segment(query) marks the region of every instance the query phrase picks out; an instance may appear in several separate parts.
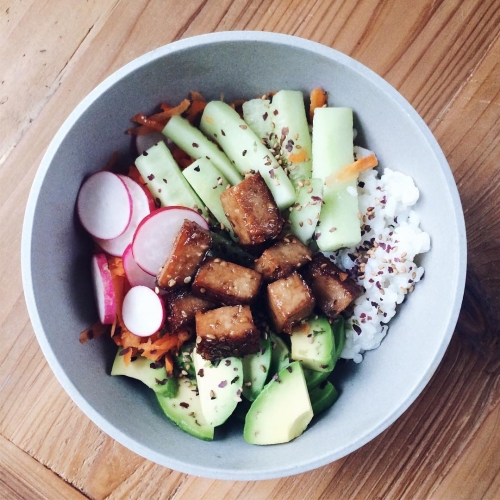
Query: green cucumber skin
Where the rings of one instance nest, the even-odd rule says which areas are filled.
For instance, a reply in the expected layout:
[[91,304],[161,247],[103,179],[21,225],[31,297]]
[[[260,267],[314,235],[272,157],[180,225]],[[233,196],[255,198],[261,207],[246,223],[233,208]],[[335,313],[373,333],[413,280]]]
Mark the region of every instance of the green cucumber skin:
[[[270,141],[272,146],[276,143],[281,145],[281,150],[289,169],[289,177],[296,190],[300,187],[299,183],[312,178],[312,142],[307,119],[304,101],[304,97],[302,91],[282,90],[273,95],[271,117],[274,124],[274,141]],[[301,154],[305,153],[305,160],[301,162],[291,163],[289,159],[291,154]],[[280,138],[284,138],[283,142]]]
[[[316,108],[313,121],[313,176],[325,180],[329,175],[337,172],[354,161],[353,150],[353,114],[350,108],[332,108]],[[361,239],[357,190],[357,181],[353,180],[324,187],[323,198],[324,202],[319,220],[320,226],[316,233],[316,238],[319,249],[323,251],[333,251],[343,247],[355,246]]]
[[259,98],[255,98],[245,102],[242,107],[244,120],[250,128],[259,138],[269,142],[269,137],[272,131],[271,106],[270,102],[271,101]]
[[226,178],[211,161],[204,158],[200,158],[181,172],[189,183],[195,192],[201,199],[204,204],[211,212],[220,224],[223,224],[224,228],[228,230],[232,238],[235,238],[231,225],[225,214],[220,201],[220,196],[229,184]]
[[[254,354],[247,355],[242,358],[243,370],[243,387],[242,391],[245,398],[250,401],[254,401],[265,385],[268,374],[271,361],[271,348],[269,336],[267,339],[262,338],[260,342],[260,348],[258,352]],[[252,385],[247,385],[248,382]]]
[[172,116],[162,131],[163,134],[193,158],[196,159],[205,158],[209,159],[232,185],[238,184],[242,180],[242,176],[238,172],[224,153],[199,130],[190,124],[188,120],[178,115]]
[[[307,185],[298,188],[298,192],[296,201],[288,215],[290,222],[290,231],[303,243],[308,245],[312,238],[318,222],[322,208],[323,198],[323,179],[312,178]],[[300,206],[300,210],[296,210]]]
[[339,359],[344,348],[345,344],[346,337],[345,332],[345,320],[343,316],[341,316],[333,322],[332,325],[333,334],[335,346],[334,359],[335,364]]
[[197,211],[207,218],[208,214],[202,202],[193,190],[185,178],[167,146],[163,142],[159,142],[136,159],[135,163],[148,188],[155,199],[163,206],[184,206],[193,209]]
[[211,101],[205,108],[201,121],[201,129],[207,136],[216,140],[239,172],[243,174],[252,170],[259,171],[271,192],[278,207],[282,210],[289,207],[295,200],[296,195],[291,181],[272,154],[255,134],[233,109],[227,104],[221,101]]

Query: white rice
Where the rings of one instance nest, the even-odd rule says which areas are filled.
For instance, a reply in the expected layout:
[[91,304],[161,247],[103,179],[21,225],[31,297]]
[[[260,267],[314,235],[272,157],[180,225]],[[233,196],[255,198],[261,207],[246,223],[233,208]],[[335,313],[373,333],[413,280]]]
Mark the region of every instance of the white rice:
[[339,250],[332,255],[333,260],[353,277],[366,291],[354,302],[354,314],[346,323],[346,344],[341,356],[346,359],[352,359],[358,363],[362,361],[362,355],[365,351],[377,348],[387,333],[389,321],[394,317],[397,305],[402,303],[405,298],[422,278],[424,269],[415,263],[415,256],[428,251],[430,247],[430,236],[419,228],[420,220],[418,213],[411,208],[419,199],[419,192],[410,176],[386,168],[380,178],[374,169],[363,173],[359,177],[358,185],[359,205],[362,216],[362,241],[357,247]]

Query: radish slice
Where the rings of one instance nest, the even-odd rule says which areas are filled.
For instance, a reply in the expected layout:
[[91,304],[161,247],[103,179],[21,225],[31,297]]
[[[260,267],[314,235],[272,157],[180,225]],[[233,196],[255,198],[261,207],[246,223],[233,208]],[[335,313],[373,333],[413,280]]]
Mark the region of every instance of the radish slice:
[[139,267],[135,260],[133,256],[132,249],[132,245],[129,245],[125,250],[122,257],[123,265],[126,277],[131,287],[140,286],[138,285],[146,286],[154,290],[156,283],[156,277],[148,274]]
[[167,138],[161,132],[155,131],[148,134],[142,135],[136,135],[136,145],[137,151],[139,156],[144,152],[161,141],[165,142],[167,145]]
[[127,228],[130,222],[132,214],[132,198],[126,185],[118,175],[107,171],[101,171],[89,177],[83,184],[79,192],[77,202],[77,211],[81,222],[85,229],[94,237],[104,239],[112,239],[121,235]]
[[195,222],[205,229],[209,229],[206,220],[199,214],[193,210],[183,207],[176,206],[174,207],[163,207],[153,212],[142,221],[136,231],[132,245],[133,255],[136,262],[145,272],[152,275],[156,275],[168,256],[171,252],[173,247],[173,243],[185,219]]
[[145,286],[135,286],[129,290],[124,299],[122,307],[122,315],[125,326],[132,333],[138,336],[145,337],[149,336],[157,332],[163,324],[165,320],[165,309],[163,301],[154,291]]
[[142,185],[139,187],[141,187],[145,194],[148,200],[149,207],[151,212],[158,208],[153,197],[153,196],[147,187]]
[[136,182],[130,178],[125,176],[119,175],[118,177],[124,182],[130,193],[132,201],[132,216],[129,224],[126,230],[119,237],[112,239],[105,239],[95,238],[96,243],[106,252],[114,256],[122,256],[127,246],[132,243],[135,232],[139,224],[151,211],[149,200],[143,188]]
[[116,315],[116,304],[115,293],[111,275],[105,254],[101,254],[93,255],[91,265],[91,271],[94,288],[94,293],[96,300],[99,318],[102,324],[111,324],[114,322]]

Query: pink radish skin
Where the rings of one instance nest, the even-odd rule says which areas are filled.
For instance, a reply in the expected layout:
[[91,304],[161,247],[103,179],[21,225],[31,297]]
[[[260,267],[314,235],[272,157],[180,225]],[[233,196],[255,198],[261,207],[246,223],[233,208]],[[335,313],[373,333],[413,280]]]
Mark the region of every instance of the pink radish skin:
[[185,207],[175,206],[171,207],[165,207],[155,210],[140,223],[136,231],[132,245],[133,255],[136,262],[145,272],[152,275],[156,275],[168,256],[171,252],[173,247],[173,243],[185,219],[187,219],[195,222],[205,229],[209,229],[207,222],[201,215],[194,211]]
[[89,177],[83,184],[79,192],[77,202],[77,211],[83,227],[95,238],[106,239],[114,239],[124,233],[130,222],[132,214],[132,200],[129,190],[121,178],[116,174],[106,171],[100,171]]
[[114,288],[111,275],[105,254],[101,254],[93,255],[91,265],[91,272],[93,281],[94,291],[98,311],[99,319],[102,324],[111,324],[114,322],[116,315],[116,301]]
[[122,257],[123,265],[126,277],[131,287],[140,286],[138,285],[146,286],[154,291],[156,284],[156,277],[148,274],[139,267],[135,261],[132,251],[132,245],[129,245],[125,250]]
[[106,252],[114,256],[121,257],[128,245],[132,243],[135,232],[139,224],[151,211],[149,200],[144,190],[139,184],[130,178],[125,176],[119,175],[118,177],[123,181],[130,193],[132,201],[132,216],[129,224],[125,232],[116,238],[112,239],[105,239],[95,238],[96,243]]
[[165,320],[165,308],[163,300],[152,290],[145,286],[135,286],[129,290],[124,299],[122,307],[122,315],[125,326],[132,333],[141,337],[147,337],[157,332],[161,327]]
[[149,208],[150,208],[150,212],[154,211],[157,207],[154,199],[153,196],[147,187],[142,185],[139,187],[141,187],[145,194],[148,200]]

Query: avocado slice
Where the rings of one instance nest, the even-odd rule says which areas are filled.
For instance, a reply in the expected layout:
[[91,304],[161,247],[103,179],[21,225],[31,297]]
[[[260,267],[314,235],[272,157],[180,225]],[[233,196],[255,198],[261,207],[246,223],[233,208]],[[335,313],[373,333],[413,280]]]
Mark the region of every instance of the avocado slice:
[[260,343],[260,348],[258,352],[254,354],[245,355],[242,359],[243,369],[243,394],[246,399],[250,401],[254,401],[263,388],[268,374],[271,361],[271,350],[269,337],[265,338],[267,339],[261,338]]
[[122,348],[119,348],[112,366],[111,375],[116,376],[122,375],[139,380],[159,394],[163,394],[169,397],[175,396],[177,389],[177,380],[173,377],[167,378],[166,370],[164,366],[156,367],[154,362],[144,357],[139,357],[126,365],[124,361],[124,356],[120,355]]
[[339,396],[338,392],[332,383],[328,381],[324,382],[313,389],[309,391],[309,394],[313,411],[315,416],[331,407],[335,403]]
[[286,443],[301,435],[313,417],[313,412],[302,368],[301,363],[296,361],[283,368],[264,388],[253,403],[245,418],[244,435],[245,441],[251,444],[264,445]]
[[304,374],[307,386],[309,390],[316,388],[320,384],[327,379],[331,372],[325,371],[320,372],[303,367]]
[[277,373],[291,362],[290,357],[290,350],[287,345],[281,337],[272,331],[269,336],[270,340],[271,350],[271,361],[269,369],[269,375],[268,379]]
[[208,424],[215,427],[224,423],[233,412],[236,406],[241,399],[243,380],[243,370],[241,358],[231,357],[225,358],[213,363],[202,358],[195,349],[192,356],[196,373],[196,378],[202,412]]
[[317,371],[324,372],[331,372],[334,367],[335,361],[334,357],[335,347],[332,327],[326,318],[322,317],[314,317],[309,319],[304,323],[293,328],[291,334],[291,353],[292,359],[302,361],[304,367]]
[[214,439],[214,427],[209,424],[204,417],[201,409],[200,398],[197,394],[196,383],[192,380],[185,377],[178,379],[178,391],[176,397],[168,397],[157,393],[156,396],[164,414],[182,430],[200,439],[209,441]]
[[341,316],[333,322],[332,325],[335,347],[334,359],[335,363],[337,362],[340,357],[345,345],[346,336],[345,335],[345,318]]

